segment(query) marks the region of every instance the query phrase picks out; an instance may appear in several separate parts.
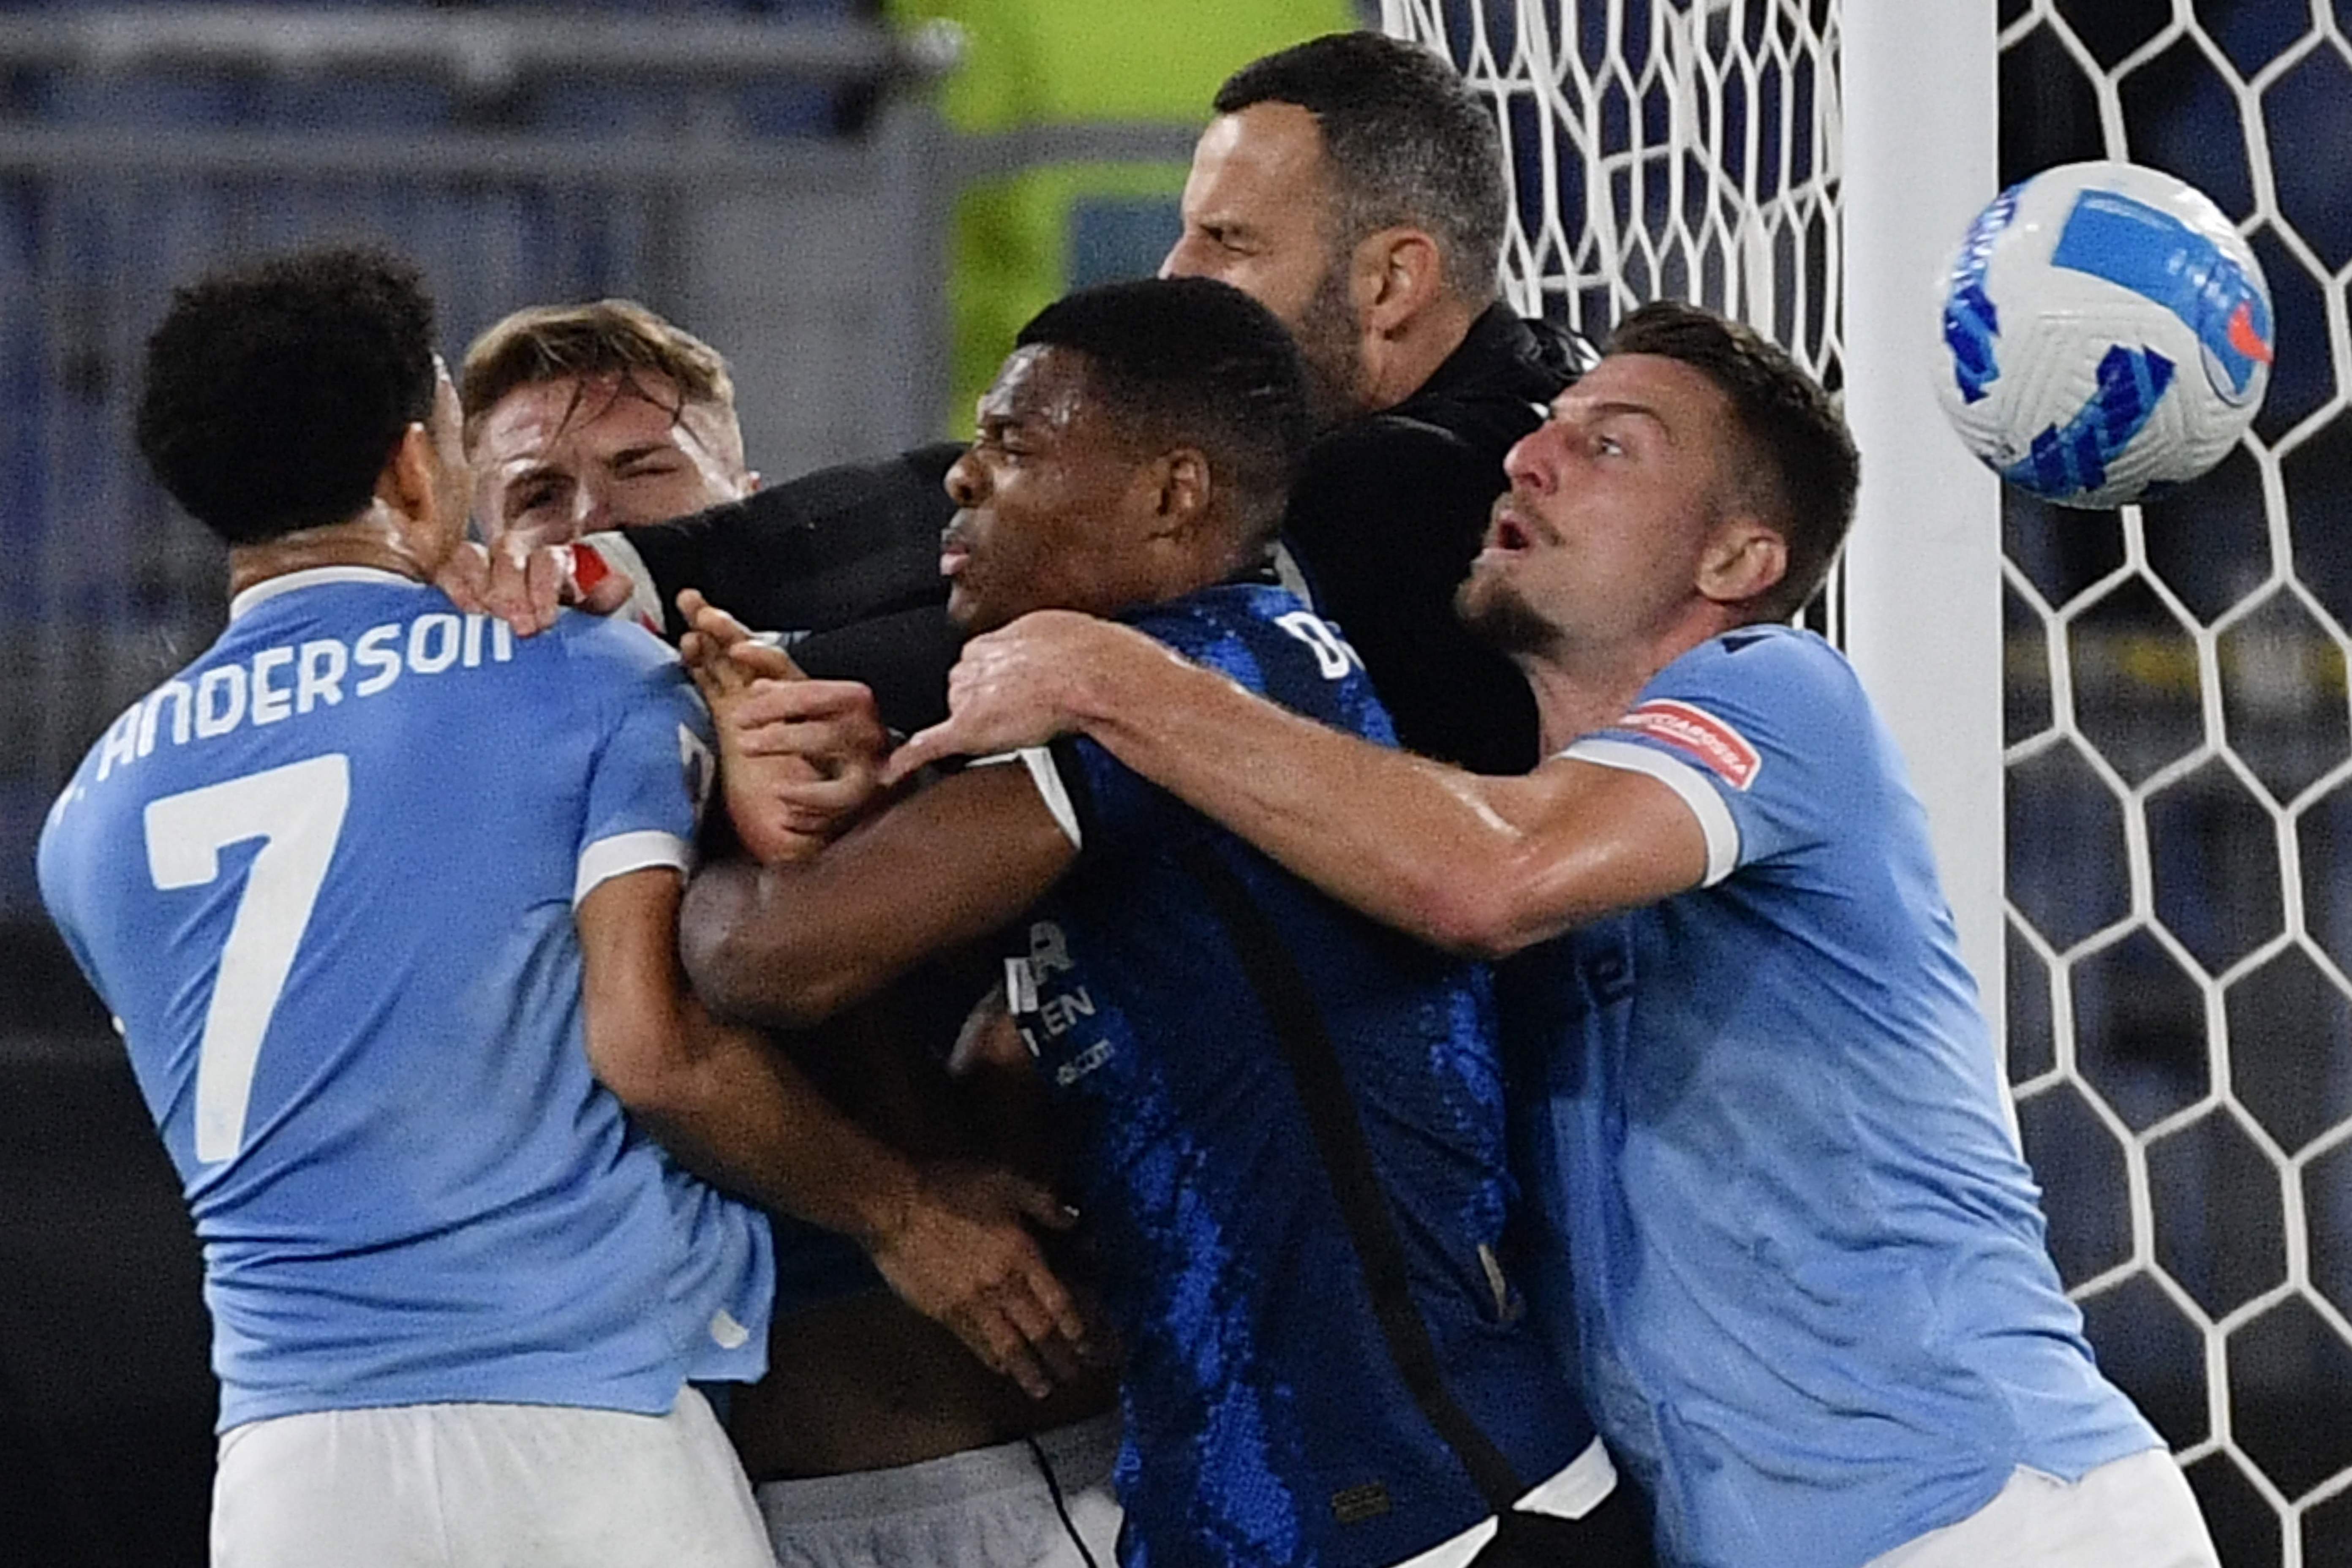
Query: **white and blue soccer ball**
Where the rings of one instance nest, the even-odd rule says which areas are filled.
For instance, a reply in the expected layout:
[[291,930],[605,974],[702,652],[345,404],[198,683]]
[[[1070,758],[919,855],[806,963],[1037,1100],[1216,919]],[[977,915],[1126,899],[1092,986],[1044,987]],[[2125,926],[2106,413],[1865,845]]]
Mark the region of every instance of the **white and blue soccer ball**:
[[2119,507],[2202,474],[2220,461],[2251,425],[2267,386],[2275,334],[2269,291],[2251,247],[2210,198],[2173,176],[2128,163],[2095,161],[2056,167],[2005,190],[1972,224],[1946,278],[1937,386],[1946,413],[1969,449],[2010,483],[2060,505],[2090,508]]

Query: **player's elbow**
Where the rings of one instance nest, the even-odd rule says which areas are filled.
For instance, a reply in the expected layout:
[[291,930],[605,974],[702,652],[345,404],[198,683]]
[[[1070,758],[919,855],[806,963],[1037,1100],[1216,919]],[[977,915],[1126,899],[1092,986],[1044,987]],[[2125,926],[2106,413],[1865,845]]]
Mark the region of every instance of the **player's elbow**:
[[591,1068],[596,1078],[627,1110],[642,1117],[659,1119],[672,1116],[695,1102],[699,1079],[688,1029],[678,1020],[655,1017],[612,1017],[592,1009],[587,1021],[586,1042]]
[[1507,867],[1450,868],[1427,880],[1422,900],[1425,912],[1420,935],[1436,946],[1461,956],[1483,960],[1506,959],[1543,936],[1542,927],[1529,920],[1530,892],[1516,868]]
[[824,1021],[855,998],[840,967],[811,961],[789,921],[761,897],[757,870],[734,865],[705,873],[690,886],[679,921],[680,957],[698,998],[718,1016],[730,1022],[772,1028],[805,1027]]

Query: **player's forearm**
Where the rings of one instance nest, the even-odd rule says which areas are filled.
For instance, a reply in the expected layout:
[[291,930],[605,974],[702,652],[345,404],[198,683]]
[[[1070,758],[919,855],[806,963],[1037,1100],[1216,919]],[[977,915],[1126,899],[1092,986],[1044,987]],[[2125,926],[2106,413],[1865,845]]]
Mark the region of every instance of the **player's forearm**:
[[759,867],[717,866],[698,875],[687,897],[679,942],[698,993],[723,1017],[771,1026],[806,1026],[872,994],[923,959],[990,934],[1033,903],[1067,868],[1075,851],[1024,770],[987,767],[951,777],[869,819],[806,861]]
[[830,919],[812,884],[814,879],[801,864],[756,865],[736,862],[708,867],[697,876],[687,895],[680,920],[680,950],[697,994],[721,1017],[772,1027],[803,1027],[816,1024],[871,994],[922,955],[899,952],[887,928],[871,932],[874,941],[861,942],[854,921]]
[[788,1058],[749,1034],[721,1026],[689,1002],[681,1007],[675,1026],[677,1043],[658,1070],[638,1076],[619,1097],[637,1119],[688,1169],[766,1207],[849,1236],[871,1248],[901,1230],[919,1181],[914,1168],[831,1105]]
[[689,993],[677,957],[678,877],[667,868],[651,868],[611,878],[587,892],[575,914],[583,961],[583,1034],[590,1066],[600,1081],[689,1166],[764,1205],[866,1238],[898,1225],[915,1180],[909,1166],[841,1114],[788,1062],[755,1037],[719,1025]]
[[1358,739],[1290,712],[1204,668],[1170,657],[1117,661],[1082,682],[1076,722],[1111,753],[1342,901],[1383,922],[1449,949],[1482,952],[1510,952],[1553,924],[1524,910],[1517,894],[1530,882],[1526,837],[1506,815],[1515,780],[1484,778]]

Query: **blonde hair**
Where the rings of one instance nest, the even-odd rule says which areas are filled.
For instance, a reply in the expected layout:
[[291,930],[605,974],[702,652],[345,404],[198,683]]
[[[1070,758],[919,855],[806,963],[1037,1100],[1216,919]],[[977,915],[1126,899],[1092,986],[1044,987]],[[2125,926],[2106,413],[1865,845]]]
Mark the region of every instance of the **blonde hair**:
[[583,303],[530,307],[511,313],[484,331],[468,347],[460,368],[458,386],[469,446],[482,419],[499,400],[517,388],[559,379],[619,375],[642,396],[646,390],[634,380],[636,373],[657,374],[677,386],[680,400],[674,416],[688,404],[714,405],[733,417],[734,387],[725,359],[711,346],[633,300],[611,298]]

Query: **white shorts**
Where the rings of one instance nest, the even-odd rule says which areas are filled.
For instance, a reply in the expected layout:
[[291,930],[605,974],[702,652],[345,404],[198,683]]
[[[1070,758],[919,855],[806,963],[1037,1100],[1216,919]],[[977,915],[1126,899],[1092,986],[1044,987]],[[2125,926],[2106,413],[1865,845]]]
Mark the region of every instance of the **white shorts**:
[[[1608,1499],[1619,1482],[1614,1465],[1601,1440],[1595,1436],[1570,1464],[1528,1490],[1517,1503],[1518,1510],[1580,1521]],[[1498,1532],[1498,1521],[1492,1517],[1399,1564],[1397,1568],[1465,1568]]]
[[767,1542],[740,1467],[702,1394],[688,1387],[664,1417],[585,1408],[487,1404],[437,1404],[309,1413],[246,1423],[221,1436],[210,1533],[213,1568],[457,1568],[528,1563],[536,1568],[771,1568]]
[[[1086,1568],[1088,1554],[1097,1568],[1112,1568],[1121,1513],[1109,1484],[1121,1435],[1116,1413],[1037,1435],[1045,1468],[1024,1439],[897,1468],[837,1476],[761,1483],[754,1491],[780,1568]],[[1059,1510],[1047,1483],[1047,1468],[1062,1497]]]
[[2185,1478],[2170,1454],[2160,1447],[2101,1465],[2073,1483],[2021,1467],[1990,1503],[1958,1523],[1932,1531],[1872,1561],[1865,1568],[2219,1568],[2219,1557]]

